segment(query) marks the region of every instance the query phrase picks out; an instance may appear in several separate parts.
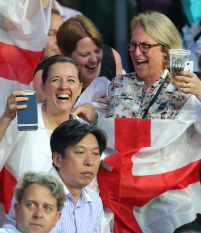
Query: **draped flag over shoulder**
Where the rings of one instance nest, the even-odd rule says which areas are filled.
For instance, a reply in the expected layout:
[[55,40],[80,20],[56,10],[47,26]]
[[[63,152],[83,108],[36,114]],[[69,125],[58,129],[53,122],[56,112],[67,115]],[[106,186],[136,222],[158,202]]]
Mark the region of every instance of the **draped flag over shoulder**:
[[[117,119],[101,119],[97,125],[108,134],[108,141],[109,153],[102,162],[98,175],[98,180],[100,191],[100,195],[104,204],[114,213],[114,233],[157,233],[161,232],[166,233],[174,232],[177,227],[195,219],[197,213],[201,213],[201,201],[200,180],[199,176],[201,155],[201,103],[192,95],[175,120],[154,120],[115,118]],[[115,149],[112,153],[111,149]]]
[[[1,0],[0,3],[0,116],[2,115],[5,109],[7,97],[14,91],[19,90],[28,90],[32,89],[32,83],[33,73],[36,66],[41,60],[45,46],[48,29],[49,28],[51,9],[51,0],[50,1],[50,5],[47,9],[43,10],[42,5],[40,0]],[[7,213],[10,207],[10,202],[13,195],[13,188],[16,183],[14,172],[12,174],[4,167],[0,174],[0,227],[3,222],[5,217],[4,214],[4,208]]]

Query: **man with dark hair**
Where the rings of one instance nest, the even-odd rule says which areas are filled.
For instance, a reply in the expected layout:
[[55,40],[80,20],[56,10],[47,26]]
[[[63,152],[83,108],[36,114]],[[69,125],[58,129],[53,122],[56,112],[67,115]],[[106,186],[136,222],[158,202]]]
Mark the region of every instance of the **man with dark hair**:
[[[82,123],[76,120],[70,120],[63,123],[53,131],[50,142],[52,152],[54,168],[50,172],[57,177],[60,177],[66,188],[65,190],[67,198],[65,212],[66,210],[66,216],[70,216],[67,221],[65,218],[65,225],[69,229],[64,232],[74,233],[72,232],[100,232],[102,213],[102,203],[98,194],[86,187],[95,177],[98,171],[100,163],[100,156],[106,146],[106,136],[101,130],[92,125]],[[62,217],[58,224],[62,221]]]
[[16,223],[15,227],[11,225],[4,225],[4,227],[0,229],[0,233],[34,233],[32,232],[48,233],[56,224],[61,215],[61,210],[64,206],[64,204],[66,197],[64,193],[64,189],[62,183],[58,181],[58,179],[52,175],[47,173],[43,173],[27,172],[23,176],[18,183],[15,188],[15,195],[16,201],[14,207],[16,214]]
[[[102,210],[103,208],[101,200],[98,194],[86,187],[95,177],[98,171],[100,163],[100,157],[106,146],[106,137],[104,132],[92,125],[86,124],[76,120],[68,120],[60,125],[53,131],[50,142],[53,160],[53,166],[50,173],[59,179],[63,184],[65,193],[67,198],[62,212],[62,216],[55,226],[51,231],[51,233],[59,232],[72,233],[89,233],[91,232],[96,233],[100,232],[101,226]],[[7,216],[7,222],[14,224],[13,207]],[[14,199],[11,204],[14,205]]]

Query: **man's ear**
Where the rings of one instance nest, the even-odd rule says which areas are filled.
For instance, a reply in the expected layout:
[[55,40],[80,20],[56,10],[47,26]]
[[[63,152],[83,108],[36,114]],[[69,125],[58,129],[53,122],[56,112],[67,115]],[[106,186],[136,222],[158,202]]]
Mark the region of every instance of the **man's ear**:
[[61,211],[58,211],[57,218],[57,219],[54,226],[56,226],[57,221],[61,218],[61,213],[62,215]]
[[14,208],[16,215],[18,213],[19,205],[18,201],[17,203],[16,201],[14,204]]
[[52,156],[53,160],[53,164],[57,167],[59,168],[61,164],[62,160],[62,158],[61,154],[57,153],[59,152],[54,151]]

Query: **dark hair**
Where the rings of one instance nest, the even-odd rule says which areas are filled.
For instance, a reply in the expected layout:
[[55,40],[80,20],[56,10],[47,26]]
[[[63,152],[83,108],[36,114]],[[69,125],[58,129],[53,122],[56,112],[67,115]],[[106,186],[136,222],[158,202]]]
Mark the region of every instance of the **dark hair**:
[[61,16],[59,11],[56,9],[51,9],[51,16],[52,14],[56,14],[60,16]]
[[[81,82],[81,71],[79,66],[77,62],[74,60],[70,58],[59,55],[55,55],[55,56],[50,57],[52,58],[47,58],[48,60],[45,65],[43,70],[42,79],[42,84],[44,85],[46,81],[48,76],[49,68],[53,65],[57,63],[69,63],[73,64],[77,68],[79,81]],[[45,62],[45,61],[46,60],[42,61]]]
[[76,145],[79,141],[80,141],[88,134],[93,134],[96,138],[98,142],[100,153],[101,155],[104,150],[105,150],[107,142],[107,137],[105,133],[105,132],[100,129],[99,130],[96,126],[85,123],[81,123],[80,121],[76,120],[69,120],[64,122],[56,128],[53,132],[51,136],[50,143],[52,154],[56,151],[57,152],[62,155],[63,159],[65,156],[65,152],[68,147]]
[[74,17],[72,17],[63,23],[60,27],[56,35],[57,37],[57,44],[62,53],[66,56],[71,56],[72,52],[76,49],[77,42],[82,39],[86,37],[90,37],[98,48],[102,48],[103,44],[103,38],[100,32],[96,26],[90,19],[85,16],[82,16],[78,15]]

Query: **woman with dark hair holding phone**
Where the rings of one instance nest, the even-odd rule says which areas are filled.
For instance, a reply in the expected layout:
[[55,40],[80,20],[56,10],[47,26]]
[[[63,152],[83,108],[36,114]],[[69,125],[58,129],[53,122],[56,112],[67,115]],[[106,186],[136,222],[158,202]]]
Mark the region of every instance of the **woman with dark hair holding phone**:
[[42,89],[45,94],[47,99],[44,104],[38,104],[38,130],[34,131],[18,131],[16,113],[18,110],[28,107],[25,105],[18,105],[17,103],[28,99],[23,91],[15,91],[8,97],[7,104],[4,114],[0,119],[0,171],[6,162],[17,177],[15,178],[17,179],[25,172],[30,170],[39,171],[49,171],[52,165],[51,152],[49,142],[52,131],[63,122],[73,118],[82,120],[74,114],[70,114],[73,105],[77,98],[80,94],[82,89],[82,84],[80,81],[80,69],[77,62],[69,58],[60,56],[53,56],[48,62],[44,68],[42,79]]

